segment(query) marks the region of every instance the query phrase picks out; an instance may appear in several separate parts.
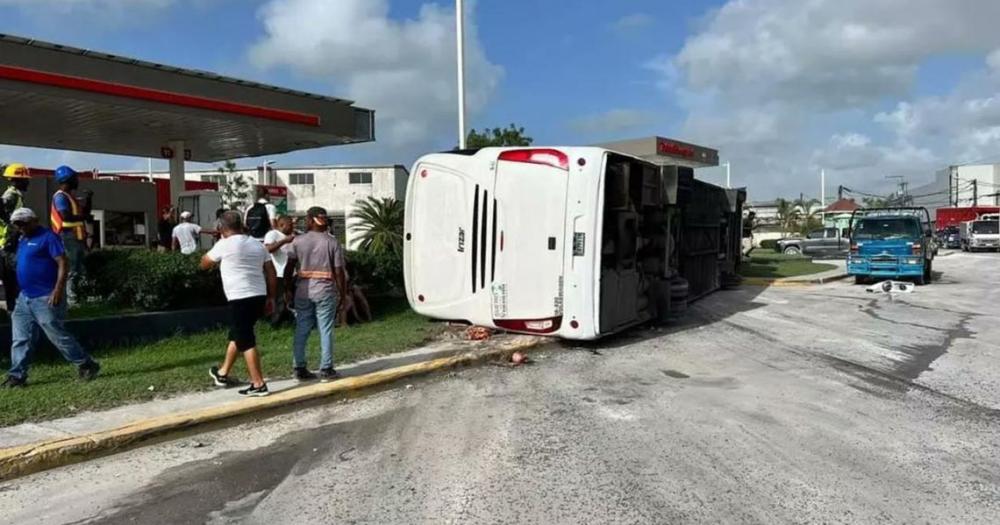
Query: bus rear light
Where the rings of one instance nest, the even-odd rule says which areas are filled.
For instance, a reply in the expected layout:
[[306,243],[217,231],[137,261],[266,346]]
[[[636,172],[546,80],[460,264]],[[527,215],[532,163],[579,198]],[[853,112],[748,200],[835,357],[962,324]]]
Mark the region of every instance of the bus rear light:
[[542,334],[552,333],[556,331],[560,328],[562,320],[562,316],[544,319],[524,320],[498,319],[494,319],[494,323],[499,327],[503,329],[519,332],[524,332]]
[[523,149],[519,150],[511,150],[500,153],[499,160],[505,161],[546,165],[559,169],[569,171],[569,160],[567,155],[560,151],[553,149]]
[[418,295],[418,298],[417,296],[419,302],[423,302],[425,301],[425,297],[421,294],[422,295]]
[[573,319],[570,323],[570,327],[573,329],[577,329],[579,328],[579,324],[578,321],[574,320]]

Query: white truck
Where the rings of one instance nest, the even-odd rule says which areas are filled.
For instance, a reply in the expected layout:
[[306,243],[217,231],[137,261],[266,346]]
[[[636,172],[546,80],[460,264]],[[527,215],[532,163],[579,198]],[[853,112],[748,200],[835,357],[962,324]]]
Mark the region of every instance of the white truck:
[[984,250],[1000,250],[1000,214],[983,214],[972,221],[967,221],[960,224],[960,244],[962,250],[970,252]]

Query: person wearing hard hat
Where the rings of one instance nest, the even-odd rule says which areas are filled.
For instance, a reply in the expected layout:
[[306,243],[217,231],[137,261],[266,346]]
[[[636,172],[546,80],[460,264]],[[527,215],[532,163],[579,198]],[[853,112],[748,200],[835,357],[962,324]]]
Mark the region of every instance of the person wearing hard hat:
[[24,207],[24,194],[28,189],[30,178],[30,171],[24,164],[14,163],[7,166],[3,172],[3,177],[9,184],[0,198],[0,253],[0,278],[3,282],[7,311],[12,312],[16,304],[16,300],[20,291],[16,276],[16,254],[19,237],[19,232],[12,224],[10,220],[11,214],[16,210]]
[[85,190],[82,204],[74,194],[79,186],[79,176],[77,172],[68,166],[63,165],[56,169],[54,178],[60,188],[53,194],[50,212],[50,220],[52,231],[62,238],[69,264],[69,288],[71,298],[74,281],[83,273],[83,263],[86,247],[86,221],[90,214],[92,201],[92,192]]

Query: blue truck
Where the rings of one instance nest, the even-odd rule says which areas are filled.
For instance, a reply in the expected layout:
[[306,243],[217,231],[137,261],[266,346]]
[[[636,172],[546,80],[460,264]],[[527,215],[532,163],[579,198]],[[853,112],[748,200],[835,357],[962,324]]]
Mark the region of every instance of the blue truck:
[[850,251],[847,260],[847,271],[859,284],[882,279],[912,279],[919,285],[930,283],[932,276],[932,265],[936,249],[928,211],[921,207],[858,209],[852,215],[850,225],[851,238]]

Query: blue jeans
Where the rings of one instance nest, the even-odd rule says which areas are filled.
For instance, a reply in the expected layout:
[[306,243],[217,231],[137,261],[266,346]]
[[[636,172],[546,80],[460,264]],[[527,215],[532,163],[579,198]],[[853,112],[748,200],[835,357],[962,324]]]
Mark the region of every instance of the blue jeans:
[[53,307],[48,304],[49,297],[29,298],[22,292],[18,297],[14,311],[11,317],[12,331],[11,367],[9,371],[9,376],[26,380],[31,354],[36,348],[39,341],[37,335],[39,327],[66,360],[78,366],[91,362],[92,358],[82,348],[73,335],[68,332],[64,324],[67,311],[67,302],[64,297],[59,306]]
[[303,368],[307,366],[306,359],[306,347],[309,336],[314,327],[318,326],[320,337],[321,356],[320,369],[333,369],[334,328],[337,306],[337,297],[331,297],[318,300],[296,297],[294,303],[296,318],[296,323],[293,346],[293,367],[298,368]]
[[85,246],[83,241],[79,240],[72,232],[74,230],[66,230],[61,233],[61,238],[63,242],[65,253],[68,259],[69,266],[67,280],[67,292],[66,296],[71,302],[75,302],[75,286],[78,279],[83,275],[84,271]]

